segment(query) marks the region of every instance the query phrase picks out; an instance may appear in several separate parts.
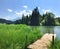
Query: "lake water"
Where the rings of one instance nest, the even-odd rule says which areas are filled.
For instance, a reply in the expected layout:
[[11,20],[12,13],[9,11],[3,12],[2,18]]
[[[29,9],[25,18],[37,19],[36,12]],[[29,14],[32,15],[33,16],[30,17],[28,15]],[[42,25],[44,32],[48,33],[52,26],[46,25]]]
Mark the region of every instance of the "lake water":
[[55,33],[56,34],[58,39],[60,39],[60,26],[40,26],[40,31],[44,33]]

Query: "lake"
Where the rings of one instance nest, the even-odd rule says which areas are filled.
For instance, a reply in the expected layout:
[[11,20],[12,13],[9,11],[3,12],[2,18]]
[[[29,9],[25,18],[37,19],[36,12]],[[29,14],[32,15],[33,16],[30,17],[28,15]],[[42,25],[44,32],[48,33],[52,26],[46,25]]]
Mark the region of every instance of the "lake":
[[60,26],[40,26],[40,31],[44,33],[55,33],[56,34],[58,39],[60,39]]

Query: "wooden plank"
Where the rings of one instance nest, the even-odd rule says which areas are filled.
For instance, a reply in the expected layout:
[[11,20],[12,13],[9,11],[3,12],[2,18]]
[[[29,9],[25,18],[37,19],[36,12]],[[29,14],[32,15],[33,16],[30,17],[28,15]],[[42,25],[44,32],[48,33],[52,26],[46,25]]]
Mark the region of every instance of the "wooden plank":
[[53,40],[52,39],[53,35],[55,40],[56,36],[56,34],[50,34],[46,33],[46,35],[45,33],[41,39],[39,39],[32,44],[28,46],[28,48],[33,49],[47,49],[47,46],[49,46],[51,42],[49,42]]

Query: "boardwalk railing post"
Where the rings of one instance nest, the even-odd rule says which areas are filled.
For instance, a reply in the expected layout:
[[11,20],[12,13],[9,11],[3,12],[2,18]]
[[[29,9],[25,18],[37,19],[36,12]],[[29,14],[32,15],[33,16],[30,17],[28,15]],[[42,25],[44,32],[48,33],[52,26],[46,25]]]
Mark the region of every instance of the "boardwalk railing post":
[[54,34],[52,37],[52,45],[54,45]]
[[52,42],[52,46],[54,46],[54,31],[53,31]]

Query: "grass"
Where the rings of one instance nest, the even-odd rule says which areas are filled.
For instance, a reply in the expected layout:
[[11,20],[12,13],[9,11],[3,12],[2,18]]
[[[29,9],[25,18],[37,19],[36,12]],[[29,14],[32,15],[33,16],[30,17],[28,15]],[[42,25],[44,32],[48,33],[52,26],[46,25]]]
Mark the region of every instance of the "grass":
[[14,24],[10,25],[4,24],[0,24],[0,49],[27,49],[27,46],[35,41],[40,38],[41,38],[42,34],[40,31],[41,30],[37,27],[32,27],[25,25],[19,24],[21,25],[12,25]]
[[60,49],[60,40],[56,38],[54,42],[54,44],[53,46],[51,41],[51,45],[47,47],[49,48],[47,49]]

